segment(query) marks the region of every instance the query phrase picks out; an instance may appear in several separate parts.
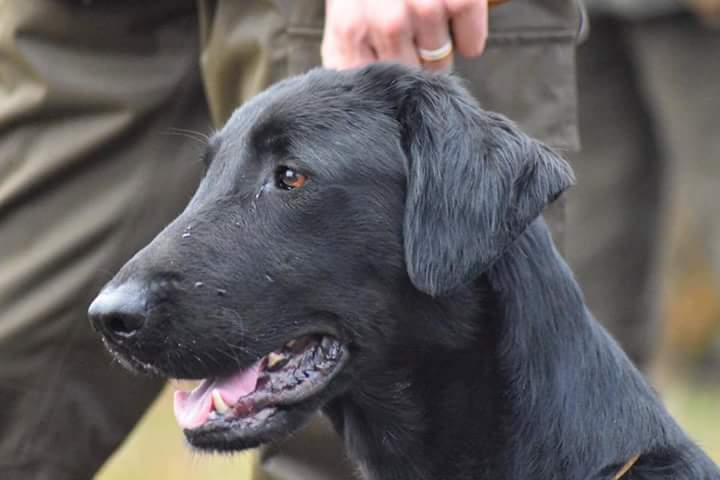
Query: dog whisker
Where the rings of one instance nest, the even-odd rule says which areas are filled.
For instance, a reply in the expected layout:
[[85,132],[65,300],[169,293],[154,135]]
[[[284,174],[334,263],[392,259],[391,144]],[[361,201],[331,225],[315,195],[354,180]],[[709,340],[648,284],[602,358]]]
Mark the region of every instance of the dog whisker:
[[171,127],[165,132],[162,134],[169,135],[173,135],[182,137],[190,139],[203,145],[208,145],[211,137],[208,135],[201,132],[188,129],[179,128],[175,127]]

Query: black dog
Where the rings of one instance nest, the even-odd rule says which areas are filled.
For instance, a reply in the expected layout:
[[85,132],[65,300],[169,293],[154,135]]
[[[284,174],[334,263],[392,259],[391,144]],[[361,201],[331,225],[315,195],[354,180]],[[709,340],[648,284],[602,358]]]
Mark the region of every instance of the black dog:
[[206,379],[194,392],[176,394],[176,414],[191,445],[203,450],[238,450],[284,438],[320,408],[330,417],[367,479],[472,479],[561,480],[720,479],[719,469],[687,438],[616,344],[590,315],[571,273],[554,248],[540,211],[573,183],[571,169],[552,151],[522,134],[505,118],[481,110],[456,80],[389,65],[379,65],[348,72],[315,71],[280,83],[241,107],[208,145],[208,172],[187,209],[119,272],[90,307],[91,320],[115,355],[131,369],[167,377]]

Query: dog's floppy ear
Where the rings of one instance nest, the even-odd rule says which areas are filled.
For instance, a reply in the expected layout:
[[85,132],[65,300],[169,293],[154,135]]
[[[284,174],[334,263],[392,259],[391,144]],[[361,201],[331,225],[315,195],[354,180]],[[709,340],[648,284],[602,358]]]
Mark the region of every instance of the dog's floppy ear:
[[416,288],[436,297],[474,279],[487,269],[542,211],[545,206],[573,184],[573,174],[568,164],[549,148],[523,134],[513,123],[503,116],[481,110],[470,94],[452,77],[416,75],[413,81],[406,83],[397,113],[401,128],[403,146],[408,162],[408,174],[404,228],[404,246],[408,273]]

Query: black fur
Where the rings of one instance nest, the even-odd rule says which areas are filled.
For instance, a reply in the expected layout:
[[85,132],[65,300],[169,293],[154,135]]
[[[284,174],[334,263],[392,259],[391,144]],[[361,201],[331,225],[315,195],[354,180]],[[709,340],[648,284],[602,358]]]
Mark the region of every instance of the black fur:
[[[549,149],[523,135],[507,118],[481,110],[455,79],[387,64],[346,72],[314,71],[278,84],[240,108],[212,141],[208,174],[184,213],[122,269],[111,285],[135,282],[146,292],[146,324],[134,338],[111,342],[113,349],[138,368],[174,377],[195,378],[220,375],[248,365],[290,339],[309,333],[333,333],[349,345],[350,363],[317,401],[342,434],[350,455],[367,477],[375,480],[502,479],[609,480],[632,455],[642,454],[624,480],[720,480],[720,471],[683,433],[618,346],[588,312],[570,271],[554,248],[540,212],[573,182],[569,166]],[[305,187],[288,191],[275,186],[275,172],[280,165],[289,165],[309,175]],[[307,410],[290,416],[281,437],[307,419]],[[252,442],[225,447],[251,446]]]

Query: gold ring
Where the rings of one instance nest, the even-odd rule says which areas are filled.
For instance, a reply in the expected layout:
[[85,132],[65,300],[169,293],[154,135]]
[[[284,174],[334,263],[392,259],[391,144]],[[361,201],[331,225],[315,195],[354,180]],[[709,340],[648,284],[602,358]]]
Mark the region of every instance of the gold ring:
[[435,62],[440,61],[445,59],[452,54],[453,50],[453,45],[451,40],[448,40],[445,44],[440,47],[436,49],[429,50],[418,48],[418,54],[421,60],[425,62]]

